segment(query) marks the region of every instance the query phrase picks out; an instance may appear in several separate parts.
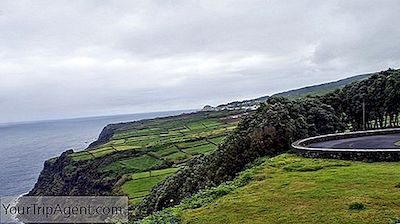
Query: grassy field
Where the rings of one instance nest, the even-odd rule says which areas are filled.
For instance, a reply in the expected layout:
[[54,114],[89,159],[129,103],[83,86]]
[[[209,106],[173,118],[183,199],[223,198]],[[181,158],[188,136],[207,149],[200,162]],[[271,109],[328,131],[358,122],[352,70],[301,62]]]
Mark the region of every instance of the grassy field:
[[197,209],[190,209],[182,211],[180,217],[182,223],[313,223],[398,223],[400,219],[400,162],[393,162],[371,163],[342,161],[338,160],[310,159],[298,157],[294,155],[285,154],[268,160],[262,164],[262,168],[253,176],[253,180],[245,186],[237,189],[205,206]]
[[166,168],[168,169],[163,169],[159,170],[136,173],[132,174],[132,180],[128,181],[122,186],[122,191],[127,192],[130,199],[130,203],[135,203],[139,201],[145,196],[147,195],[153,186],[165,178],[169,175],[177,171],[177,168]]
[[[184,148],[190,148],[194,146],[198,146],[208,144],[219,144],[222,138],[232,131],[236,126],[237,122],[225,121],[217,119],[206,119],[198,121],[183,121],[177,120],[174,122],[167,122],[163,123],[155,122],[142,129],[136,130],[126,130],[116,133],[109,142],[87,151],[78,152],[70,155],[75,161],[89,160],[106,156],[113,153],[131,150],[140,151],[152,149],[152,151],[161,151],[157,153],[163,153],[162,151],[172,145],[176,146],[177,149]],[[204,149],[199,149],[200,153],[204,152]],[[156,125],[160,126],[157,128],[152,128]]]
[[160,164],[161,162],[159,159],[152,157],[148,155],[144,155],[142,156],[136,157],[129,159],[114,162],[100,169],[103,171],[119,172],[121,170],[125,170],[131,172],[138,172],[146,170],[150,167],[152,167]]
[[[107,162],[100,165],[96,170],[100,173],[106,173],[117,177],[120,175],[130,176],[133,178],[123,183],[120,190],[130,197],[130,202],[135,203],[147,195],[154,185],[158,183],[176,171],[178,166],[182,165],[192,157],[200,154],[204,154],[215,150],[227,135],[234,130],[238,122],[238,118],[232,119],[231,116],[243,112],[237,111],[235,112],[228,112],[198,113],[179,117],[163,118],[139,122],[126,127],[114,133],[110,140],[89,150],[78,152],[68,155],[76,162],[88,162],[103,158],[108,158]],[[117,156],[131,153],[126,156]]]

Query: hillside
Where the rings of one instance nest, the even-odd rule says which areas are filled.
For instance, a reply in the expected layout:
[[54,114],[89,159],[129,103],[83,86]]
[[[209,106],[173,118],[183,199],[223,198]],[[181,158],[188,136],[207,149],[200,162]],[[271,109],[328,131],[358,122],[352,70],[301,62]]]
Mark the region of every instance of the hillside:
[[[346,85],[355,82],[359,81],[364,80],[376,73],[371,73],[367,74],[358,75],[336,81],[325,83],[323,84],[313,85],[297,89],[287,91],[279,93],[272,95],[274,97],[287,97],[294,98],[301,97],[309,95],[322,95],[335,90],[342,88]],[[240,101],[236,101],[225,104],[219,105],[216,107],[208,106],[210,105],[205,106],[203,110],[208,111],[214,111],[234,109],[255,109],[258,104],[267,101],[271,96],[264,96],[254,99]]]
[[370,74],[366,74],[358,75],[343,79],[336,81],[326,83],[322,84],[309,86],[298,89],[286,91],[272,95],[274,96],[290,97],[293,98],[300,97],[308,95],[322,95],[332,91],[336,89],[342,88],[346,85],[354,82],[364,80],[376,73],[372,73]]
[[181,223],[292,223],[395,223],[399,221],[400,207],[400,199],[399,181],[397,173],[400,168],[400,162],[390,163],[372,163],[317,159],[308,159],[288,154],[284,154],[265,161],[251,177],[251,181],[245,186],[232,191],[203,207],[196,209],[185,209],[177,211],[180,215]]

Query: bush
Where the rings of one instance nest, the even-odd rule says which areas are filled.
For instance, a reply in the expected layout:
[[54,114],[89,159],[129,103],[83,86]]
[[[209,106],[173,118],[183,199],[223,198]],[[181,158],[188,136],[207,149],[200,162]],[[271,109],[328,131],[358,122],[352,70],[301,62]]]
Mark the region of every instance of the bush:
[[356,211],[364,210],[366,208],[364,204],[359,202],[356,202],[349,205],[349,210],[358,210]]

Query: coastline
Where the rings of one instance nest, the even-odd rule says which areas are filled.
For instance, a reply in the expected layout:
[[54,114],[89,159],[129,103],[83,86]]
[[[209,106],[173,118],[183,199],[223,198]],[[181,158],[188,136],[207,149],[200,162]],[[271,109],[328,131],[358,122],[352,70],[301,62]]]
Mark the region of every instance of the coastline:
[[66,150],[72,148],[78,151],[85,150],[90,143],[96,141],[101,131],[107,124],[114,123],[128,122],[166,116],[179,113],[188,112],[188,110],[172,111],[142,114],[124,115],[101,117],[94,117],[52,121],[20,123],[16,124],[9,123],[0,125],[0,142],[2,142],[0,149],[1,152],[0,159],[6,162],[0,163],[0,168],[2,172],[0,175],[0,183],[2,187],[0,190],[0,196],[12,195],[13,196],[25,194],[31,190],[37,181],[45,161],[51,158],[57,157]]
[[[77,151],[69,150],[65,151],[59,156],[45,162],[45,164],[33,189],[29,192],[29,196],[42,195],[63,195],[67,196],[92,195],[101,195],[105,196],[126,194],[131,195],[131,199],[144,197],[152,188],[153,184],[149,185],[139,193],[139,197],[132,195],[137,193],[126,193],[126,186],[121,186],[130,181],[129,176],[134,173],[146,172],[151,170],[168,173],[170,168],[175,168],[184,164],[194,156],[214,151],[227,135],[234,130],[241,116],[250,112],[243,110],[227,111],[197,111],[156,117],[128,122],[107,125],[100,134],[98,139],[87,150]],[[119,166],[122,164],[133,164],[124,168]],[[119,170],[108,170],[109,166],[114,167]],[[182,146],[175,149],[176,143]],[[154,184],[160,181],[161,180],[153,180]],[[132,187],[135,192],[136,187]],[[119,161],[127,161],[122,163]]]

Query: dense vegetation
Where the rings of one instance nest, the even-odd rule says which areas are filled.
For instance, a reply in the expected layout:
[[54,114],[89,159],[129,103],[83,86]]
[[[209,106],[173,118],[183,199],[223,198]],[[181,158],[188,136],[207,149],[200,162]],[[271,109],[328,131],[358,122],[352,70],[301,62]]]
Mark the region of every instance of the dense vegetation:
[[[369,101],[368,105],[370,109],[368,123],[376,123],[384,125],[382,116],[397,114],[398,106],[394,101],[400,99],[399,93],[396,89],[396,82],[400,77],[400,72],[396,70],[390,70],[373,75],[366,80],[348,85],[341,90],[319,97],[310,97],[291,100],[283,98],[270,98],[266,104],[262,104],[255,114],[250,115],[242,120],[235,131],[212,153],[194,158],[175,174],[156,186],[148,196],[136,208],[134,216],[142,217],[150,214],[155,211],[174,205],[207,187],[214,187],[226,181],[232,180],[247,164],[262,156],[274,156],[285,152],[290,149],[290,144],[295,140],[309,136],[342,131],[348,128],[355,130],[362,128],[362,115],[360,120],[360,106],[353,99],[358,99],[364,88],[368,90]],[[374,107],[371,105],[380,105]],[[386,105],[388,107],[380,107]]]
[[323,102],[333,106],[343,122],[349,125],[351,129],[358,130],[363,128],[363,103],[365,103],[365,114],[366,128],[378,128],[399,126],[400,98],[400,79],[399,70],[394,70],[390,69],[387,71],[381,72],[372,76],[369,78],[346,86],[322,97]]

